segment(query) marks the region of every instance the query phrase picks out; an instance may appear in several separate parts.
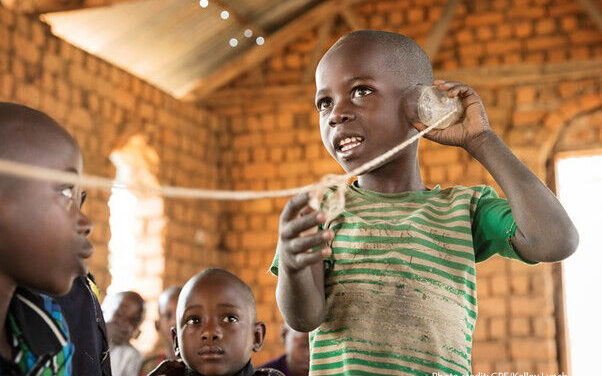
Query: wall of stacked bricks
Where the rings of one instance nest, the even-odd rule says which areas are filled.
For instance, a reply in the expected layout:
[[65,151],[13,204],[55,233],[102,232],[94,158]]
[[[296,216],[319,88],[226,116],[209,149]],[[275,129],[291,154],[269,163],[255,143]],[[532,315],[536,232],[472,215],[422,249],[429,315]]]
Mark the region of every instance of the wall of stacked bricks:
[[[0,100],[19,102],[46,112],[64,126],[77,140],[82,148],[86,173],[110,177],[115,175],[115,168],[109,159],[110,153],[126,143],[132,135],[145,134],[148,144],[159,154],[160,164],[157,177],[162,184],[216,188],[218,184],[216,131],[219,120],[195,105],[178,101],[130,74],[53,36],[47,26],[35,18],[17,15],[0,6]],[[219,215],[219,204],[210,202],[193,202],[167,199],[164,204],[164,213],[167,220],[163,236],[163,254],[156,258],[149,257],[139,270],[133,270],[143,287],[140,293],[150,300],[149,312],[156,312],[156,296],[148,296],[148,291],[157,291],[156,276],[162,276],[164,286],[181,283],[204,266],[220,264],[217,246],[219,242],[220,224],[215,220]],[[92,220],[95,226],[91,237],[95,250],[89,264],[103,295],[110,282],[108,263],[108,244],[110,237],[108,200],[111,193],[91,190],[84,210]],[[197,242],[199,229],[205,234],[202,244]],[[162,258],[166,260],[162,271]]]
[[[208,111],[199,106],[180,102],[135,77],[52,36],[46,26],[34,18],[15,15],[0,7],[0,100],[17,101],[44,110],[68,128],[83,147],[87,173],[109,176],[116,174],[108,155],[135,134],[144,133],[160,158],[159,180],[164,184],[241,189],[275,189],[312,183],[328,173],[341,171],[322,148],[311,96],[262,98]],[[251,284],[258,300],[258,316],[268,324],[268,336],[264,350],[254,358],[258,363],[281,352],[278,335],[281,321],[274,299],[275,278],[266,273],[276,246],[279,213],[286,200],[266,200],[238,203],[197,202],[166,200],[165,261],[164,286],[182,281],[206,265],[226,265]],[[513,64],[522,62],[539,63],[593,59],[602,56],[601,34],[576,1],[463,1],[433,65],[439,70]],[[556,282],[551,265],[530,267],[496,258],[477,266],[480,315],[475,333],[474,371],[511,370],[556,371],[558,354],[553,287]],[[600,74],[578,80],[550,80],[511,85],[492,82],[477,88],[485,102],[493,128],[542,179],[548,181],[546,165],[555,150],[600,148],[602,142]],[[425,0],[415,1],[375,1],[355,7],[370,27],[402,32],[422,42],[439,16],[445,1]],[[301,83],[318,32],[314,29],[225,89],[234,90],[262,89]],[[420,156],[425,182],[429,185],[494,183],[489,175],[463,151],[421,141]],[[93,240],[97,250],[90,263],[103,292],[111,281],[108,271],[108,193],[92,191],[86,210],[96,224]],[[339,23],[330,42],[349,30]],[[205,235],[202,245],[195,241],[199,228]]]
[[[342,172],[324,149],[320,141],[318,115],[314,108],[312,94],[306,95],[304,90],[275,92],[273,96],[262,94],[262,90],[301,85],[319,32],[317,28],[302,35],[282,51],[232,82],[221,93],[231,101],[207,100],[223,118],[224,149],[221,158],[222,168],[233,189],[280,189],[316,182],[325,174]],[[601,58],[602,54],[602,34],[576,1],[462,1],[434,62],[435,71],[501,66],[518,68],[516,64],[553,63]],[[477,266],[479,317],[474,335],[474,372],[511,371],[559,372],[559,335],[555,318],[560,309],[555,303],[554,288],[558,281],[553,265],[529,266],[495,257]],[[493,128],[528,166],[543,180],[553,185],[553,177],[547,172],[554,153],[561,150],[594,149],[602,147],[602,71],[577,80],[563,78],[531,79],[524,82],[488,81],[476,87],[485,104]],[[263,352],[256,359],[263,360],[278,354],[280,346],[277,334],[281,320],[274,298],[276,279],[266,271],[276,248],[279,214],[286,200],[263,200],[225,205],[224,218],[228,223],[224,237],[231,268],[252,285],[257,296],[259,317],[268,323],[268,338]],[[404,33],[422,43],[440,14],[445,1],[430,0],[412,1],[395,0],[366,2],[353,8],[366,22],[368,27]],[[422,139],[419,156],[425,183],[430,186],[489,184],[501,191],[487,172],[463,150],[440,146]],[[349,30],[339,20],[330,43]],[[238,91],[241,99],[232,104]]]

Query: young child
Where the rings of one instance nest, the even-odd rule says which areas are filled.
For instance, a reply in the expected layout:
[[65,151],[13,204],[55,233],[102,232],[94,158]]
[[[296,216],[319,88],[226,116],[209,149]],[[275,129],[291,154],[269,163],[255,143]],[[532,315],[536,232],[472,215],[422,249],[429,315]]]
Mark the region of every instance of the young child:
[[[92,247],[87,238],[91,231],[91,221],[80,211],[86,195],[79,186],[18,178],[0,174],[0,287],[0,375],[42,374],[47,375],[71,375],[71,362],[73,350],[66,325],[59,307],[51,298],[32,291],[40,291],[48,294],[63,295],[70,291],[74,278],[87,273],[85,259],[92,255]],[[40,112],[18,104],[0,102],[0,158],[38,166],[81,174],[83,166],[81,153],[76,141],[50,117]]]
[[[512,153],[490,127],[483,104],[473,89],[461,83],[434,81],[437,88],[451,97],[459,97],[464,109],[463,120],[443,130],[433,130],[425,137],[438,143],[461,147],[485,167],[504,191],[508,200],[499,199],[493,189],[486,186],[427,189],[422,182],[415,143],[384,165],[359,177],[346,191],[346,210],[326,227],[309,236],[303,232],[324,222],[324,213],[308,210],[308,195],[299,195],[288,202],[281,215],[278,249],[271,271],[278,276],[277,301],[287,323],[298,331],[312,331],[310,374],[470,374],[472,339],[477,313],[475,263],[496,254],[530,263],[559,261],[573,253],[578,242],[576,229],[555,197]],[[316,105],[320,118],[320,130],[324,146],[345,170],[349,171],[380,155],[426,127],[413,118],[414,111],[408,101],[419,85],[433,85],[433,70],[427,56],[413,40],[397,34],[366,30],[351,33],[337,41],[322,58],[316,70]]]
[[176,310],[178,298],[181,291],[181,286],[172,286],[161,293],[158,300],[158,308],[159,318],[155,322],[155,327],[162,343],[163,347],[162,351],[147,358],[143,363],[140,374],[145,375],[154,369],[165,360],[174,360],[175,356],[171,334],[171,328],[176,327]]
[[141,353],[130,344],[131,340],[136,338],[140,335],[139,327],[143,319],[145,310],[145,303],[142,297],[137,293],[133,291],[124,291],[119,293],[107,296],[103,302],[102,308],[106,321],[107,329],[109,340],[111,370],[113,376],[137,376],[141,368],[144,359]]
[[281,338],[285,349],[285,353],[279,357],[268,362],[261,366],[263,368],[272,368],[280,371],[286,376],[307,376],[309,372],[309,342],[308,333],[304,332],[298,332],[291,328],[286,323],[282,325]]
[[172,331],[175,353],[180,361],[165,361],[148,376],[171,375],[239,376],[264,375],[283,376],[279,371],[264,369],[254,369],[251,360],[251,354],[261,349],[265,335],[265,323],[256,320],[255,300],[251,290],[242,280],[224,269],[210,268],[192,277],[184,286],[180,294],[177,307],[177,325]]

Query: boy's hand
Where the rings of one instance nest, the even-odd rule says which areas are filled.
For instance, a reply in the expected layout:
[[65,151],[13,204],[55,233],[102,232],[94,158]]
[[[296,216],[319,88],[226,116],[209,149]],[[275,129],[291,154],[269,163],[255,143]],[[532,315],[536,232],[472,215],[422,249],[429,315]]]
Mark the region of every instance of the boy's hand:
[[[448,82],[441,80],[436,80],[432,83],[440,90],[447,93],[450,98],[458,97],[461,101],[464,113],[458,122],[444,129],[433,129],[423,137],[441,144],[459,146],[468,149],[472,141],[482,134],[491,130],[484,106],[478,94],[470,87],[464,84],[456,82]],[[426,128],[426,125],[416,121],[413,126],[420,131]]]
[[155,369],[150,372],[147,376],[185,376],[186,367],[182,360],[178,359],[179,360],[165,360],[158,365]]
[[[279,237],[278,243],[279,267],[285,268],[288,273],[294,273],[316,263],[320,262],[326,257],[330,256],[331,250],[327,245],[329,241],[333,239],[333,233],[329,230],[325,230],[305,235],[302,233],[325,222],[325,213],[313,210],[308,206],[309,194],[301,194],[290,199],[287,203],[280,216]],[[312,251],[313,247],[321,247],[321,251]]]

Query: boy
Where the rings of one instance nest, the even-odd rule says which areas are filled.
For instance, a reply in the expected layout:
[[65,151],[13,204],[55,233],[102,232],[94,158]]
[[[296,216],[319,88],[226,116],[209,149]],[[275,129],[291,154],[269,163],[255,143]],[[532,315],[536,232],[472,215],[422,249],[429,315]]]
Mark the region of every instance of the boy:
[[286,376],[307,376],[309,372],[309,342],[308,333],[296,331],[284,323],[281,332],[281,338],[285,348],[285,353],[281,356],[261,366],[263,368],[271,368],[279,370]]
[[80,276],[75,279],[69,293],[63,296],[55,298],[61,309],[68,325],[75,351],[73,355],[72,366],[72,375],[101,376],[111,376],[110,360],[107,333],[104,319],[99,301],[99,292],[92,275],[89,272],[87,276]]
[[163,345],[163,349],[161,353],[153,355],[145,360],[142,366],[140,374],[145,375],[155,368],[165,360],[175,360],[175,355],[171,335],[171,328],[176,327],[176,310],[178,298],[181,291],[181,286],[172,286],[161,293],[158,299],[158,308],[159,318],[155,322],[155,328],[159,335],[161,341]]
[[[70,342],[67,328],[59,307],[50,297],[36,293],[31,290],[60,295],[68,293],[76,276],[86,274],[87,270],[84,260],[92,255],[92,247],[87,238],[91,231],[91,222],[80,210],[86,195],[79,186],[0,175],[0,272],[0,375],[44,374],[49,375],[71,375],[71,360],[74,348]],[[18,104],[0,102],[0,159],[4,159],[38,166],[81,174],[83,165],[81,153],[76,141],[50,117],[40,112]]]
[[[347,190],[345,211],[325,228],[312,235],[301,235],[304,231],[324,222],[324,213],[307,210],[308,195],[300,195],[290,200],[282,212],[277,253],[271,271],[278,276],[277,301],[287,323],[298,331],[312,331],[310,375],[331,374],[470,374],[472,338],[477,312],[475,262],[484,260],[496,253],[529,263],[560,261],[575,251],[578,240],[576,229],[555,197],[511,152],[490,128],[482,102],[472,88],[459,83],[435,81],[437,88],[451,97],[459,97],[464,109],[463,121],[442,130],[434,130],[425,136],[438,143],[462,147],[488,170],[506,194],[508,201],[501,199],[487,186],[426,189],[422,182],[415,143],[384,165],[359,177]],[[412,119],[414,111],[406,100],[418,85],[431,85],[433,81],[432,67],[424,51],[411,39],[397,34],[366,30],[349,34],[333,45],[322,58],[316,70],[316,106],[320,116],[320,130],[324,146],[345,170],[350,171],[397,145],[426,127]]]
[[139,333],[139,327],[144,317],[145,303],[142,297],[137,293],[133,291],[124,291],[116,294],[107,296],[102,306],[103,312],[107,320],[107,327],[109,342],[111,361],[111,370],[113,376],[137,376],[141,368],[143,361],[143,355],[131,345],[130,341],[138,337]]
[[265,335],[265,324],[256,320],[255,300],[252,292],[248,286],[236,276],[224,269],[210,268],[192,277],[183,287],[177,305],[177,325],[172,331],[175,354],[181,361],[165,361],[148,376],[169,375],[189,375],[222,376],[283,375],[278,371],[266,369],[255,370],[251,362],[251,354],[261,349]]

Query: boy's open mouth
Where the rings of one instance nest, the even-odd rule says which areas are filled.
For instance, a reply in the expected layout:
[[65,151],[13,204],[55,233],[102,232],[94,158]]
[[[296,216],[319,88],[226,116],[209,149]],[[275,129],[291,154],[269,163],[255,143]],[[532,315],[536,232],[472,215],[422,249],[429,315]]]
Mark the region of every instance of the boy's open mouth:
[[342,152],[344,153],[353,149],[360,145],[364,141],[363,137],[359,136],[352,136],[350,137],[346,137],[338,141],[335,146],[336,146],[337,151]]

